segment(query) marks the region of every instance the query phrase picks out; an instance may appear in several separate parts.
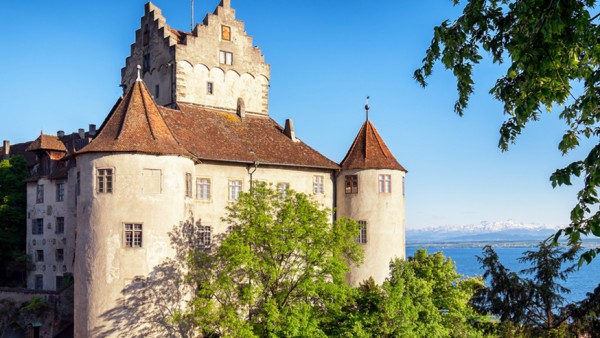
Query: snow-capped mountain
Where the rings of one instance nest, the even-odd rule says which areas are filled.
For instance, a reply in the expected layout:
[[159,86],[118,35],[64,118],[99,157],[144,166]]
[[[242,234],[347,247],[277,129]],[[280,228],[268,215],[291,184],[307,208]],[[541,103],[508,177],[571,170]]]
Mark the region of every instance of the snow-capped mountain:
[[516,241],[540,241],[547,238],[564,226],[530,223],[523,223],[512,220],[492,222],[484,221],[477,224],[472,224],[456,226],[440,226],[417,229],[407,229],[406,234],[406,239],[407,243],[432,243],[469,242],[476,241],[493,242]]

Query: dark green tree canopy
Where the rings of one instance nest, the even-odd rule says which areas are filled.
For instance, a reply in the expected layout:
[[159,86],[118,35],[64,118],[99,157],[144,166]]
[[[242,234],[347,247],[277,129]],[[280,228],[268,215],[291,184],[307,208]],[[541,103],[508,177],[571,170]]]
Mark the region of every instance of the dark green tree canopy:
[[[560,118],[565,122],[567,129],[558,147],[564,154],[577,147],[582,137],[597,140],[600,133],[598,123],[600,119],[600,29],[598,25],[599,10],[595,8],[596,0],[467,0],[461,16],[454,20],[446,20],[434,29],[434,35],[421,67],[415,71],[414,77],[421,85],[426,86],[426,78],[431,75],[435,63],[440,60],[446,69],[452,70],[457,80],[458,97],[454,109],[460,116],[464,113],[474,86],[472,76],[474,67],[486,53],[495,64],[506,62],[508,66],[506,73],[497,80],[490,93],[503,104],[507,118],[500,129],[499,147],[504,150],[515,140],[529,122],[537,120],[543,111],[551,111],[556,106],[561,106]],[[597,191],[600,184],[600,142],[590,150],[586,157],[556,171],[551,177],[552,185],[571,185],[571,177],[583,175],[584,185],[578,194],[578,202],[571,212],[571,223],[564,231],[572,243],[577,242],[582,234],[600,236],[600,216],[596,204],[600,202]],[[600,250],[586,252],[582,257],[589,262]],[[575,85],[582,85],[584,89],[573,91]]]

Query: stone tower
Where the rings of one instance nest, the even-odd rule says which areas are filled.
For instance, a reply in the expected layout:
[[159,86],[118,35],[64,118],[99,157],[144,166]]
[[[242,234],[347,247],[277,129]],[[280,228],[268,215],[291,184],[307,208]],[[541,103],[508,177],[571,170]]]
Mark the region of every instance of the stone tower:
[[341,163],[341,173],[336,177],[337,195],[337,216],[353,218],[359,222],[360,232],[357,242],[361,244],[364,250],[364,263],[360,266],[351,268],[348,278],[349,283],[355,286],[364,280],[373,277],[376,283],[381,284],[389,274],[389,261],[396,257],[405,259],[405,214],[404,181],[406,171],[398,162],[385,144],[374,126],[367,118],[344,159]]
[[138,64],[142,67],[142,77],[158,105],[174,107],[176,102],[193,104],[224,111],[244,111],[250,113],[267,115],[270,74],[270,66],[265,62],[259,48],[253,46],[252,38],[246,34],[243,22],[235,19],[235,10],[231,8],[229,0],[222,0],[213,13],[206,16],[202,24],[197,24],[191,33],[173,29],[168,25],[159,8],[150,3],[145,5],[145,13],[141,20],[141,27],[136,32],[135,42],[131,46],[131,54],[126,60],[126,65],[121,71],[122,77],[121,84],[126,92],[135,82]]
[[77,163],[73,173],[76,178],[77,214],[74,275],[76,275],[74,313],[75,337],[94,337],[102,327],[109,327],[107,313],[127,301],[127,295],[120,292],[140,276],[147,276],[165,258],[175,256],[167,233],[190,215],[192,202],[187,181],[194,173],[194,158],[177,140],[168,127],[146,87],[142,81],[137,81],[129,87],[125,96],[118,101],[101,126],[95,139],[75,154]]

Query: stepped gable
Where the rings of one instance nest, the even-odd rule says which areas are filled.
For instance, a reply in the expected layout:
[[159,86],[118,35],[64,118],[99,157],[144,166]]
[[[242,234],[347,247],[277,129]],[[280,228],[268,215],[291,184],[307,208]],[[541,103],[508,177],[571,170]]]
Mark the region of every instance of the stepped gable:
[[358,169],[393,169],[408,172],[403,166],[399,164],[380,136],[373,124],[367,120],[361,128],[350,149],[341,163],[341,167],[345,170]]
[[203,161],[207,160],[250,163],[257,161],[262,164],[333,169],[339,169],[338,165],[304,143],[298,140],[293,140],[284,134],[284,128],[268,117],[247,114],[242,118],[236,114],[206,108],[189,104],[178,103],[179,110],[160,107],[166,121],[180,141],[185,144],[188,150]]
[[179,143],[165,122],[146,86],[140,81],[136,81],[127,94],[117,102],[99,129],[96,136],[88,145],[77,151],[76,155],[95,152],[115,152],[138,153],[157,155],[175,155],[193,158],[191,154]]
[[29,145],[26,150],[28,152],[33,152],[39,150],[46,150],[62,152],[68,152],[64,145],[57,136],[50,135],[46,135],[41,132],[40,136]]

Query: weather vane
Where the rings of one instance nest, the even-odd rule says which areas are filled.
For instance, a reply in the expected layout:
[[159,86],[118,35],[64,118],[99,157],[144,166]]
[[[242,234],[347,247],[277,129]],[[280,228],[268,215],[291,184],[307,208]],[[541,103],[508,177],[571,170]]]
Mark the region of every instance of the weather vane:
[[367,96],[366,99],[365,109],[366,111],[366,119],[368,122],[369,118],[369,111],[370,107],[369,102],[370,96]]

